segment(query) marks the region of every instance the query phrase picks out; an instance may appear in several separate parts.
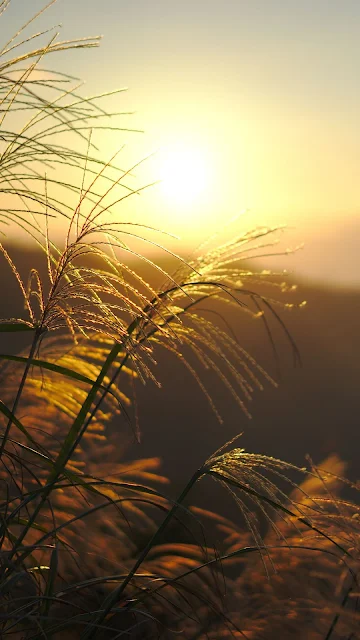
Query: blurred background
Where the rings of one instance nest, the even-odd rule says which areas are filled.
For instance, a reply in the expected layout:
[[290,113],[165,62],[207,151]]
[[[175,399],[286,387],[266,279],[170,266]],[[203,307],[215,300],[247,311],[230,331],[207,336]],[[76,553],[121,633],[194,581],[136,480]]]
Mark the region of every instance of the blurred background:
[[[286,268],[296,268],[296,274],[332,285],[360,284],[357,254],[359,231],[359,184],[360,136],[358,121],[360,90],[356,66],[360,45],[360,6],[356,0],[339,3],[326,0],[296,2],[291,0],[222,0],[173,1],[159,0],[129,2],[85,0],[58,0],[29,29],[28,33],[61,24],[60,39],[103,34],[100,50],[69,52],[54,56],[46,64],[56,70],[76,75],[86,82],[83,92],[91,95],[125,87],[129,89],[106,103],[116,111],[136,111],[133,115],[121,117],[122,126],[142,130],[146,133],[99,134],[103,157],[109,157],[126,142],[118,160],[127,167],[154,152],[158,152],[136,170],[136,185],[163,178],[164,185],[152,188],[131,204],[133,215],[180,236],[182,244],[193,245],[238,213],[248,210],[252,219],[249,224],[286,224],[289,228],[286,241],[291,247],[306,242],[306,258],[299,254]],[[13,33],[44,4],[43,0],[34,0],[30,3],[13,0],[2,19],[4,37]]]
[[[96,132],[103,158],[109,158],[125,144],[118,158],[127,168],[147,157],[131,174],[132,185],[146,185],[158,179],[162,182],[127,200],[119,214],[175,234],[178,238],[161,238],[164,245],[185,256],[219,228],[225,238],[258,225],[288,226],[279,246],[266,251],[283,254],[254,259],[249,268],[288,269],[290,282],[298,283],[293,302],[309,301],[305,308],[281,314],[299,347],[303,363],[302,369],[293,369],[290,349],[280,331],[278,346],[281,362],[281,383],[278,391],[270,387],[254,398],[251,423],[211,379],[207,380],[223,414],[224,424],[220,426],[186,370],[164,353],[157,359],[161,391],[150,385],[137,391],[142,442],[129,448],[131,456],[161,455],[164,469],[178,488],[212,451],[236,434],[244,431],[239,446],[303,464],[305,454],[310,453],[316,462],[335,451],[350,462],[350,473],[356,478],[359,461],[360,234],[359,189],[360,132],[358,122],[360,91],[356,61],[360,52],[360,4],[355,0],[345,2],[274,0],[234,1],[196,0],[140,0],[133,2],[82,0],[59,0],[40,17],[35,30],[62,23],[61,39],[103,34],[104,38],[99,50],[72,52],[52,57],[52,68],[86,79],[83,91],[90,96],[127,85],[128,91],[106,99],[108,108],[127,113],[120,117],[122,126],[140,132]],[[233,313],[228,319],[240,342],[272,374],[276,364],[263,325]],[[23,274],[31,266],[45,267],[19,231],[9,229],[6,241]],[[13,0],[1,22],[10,35],[45,4],[39,0],[29,3]],[[2,282],[9,294],[3,314],[18,316],[23,312],[10,269],[2,261]],[[141,250],[167,267],[163,252],[146,245]],[[53,225],[52,232],[60,239],[61,225]],[[304,243],[304,250],[282,255]]]

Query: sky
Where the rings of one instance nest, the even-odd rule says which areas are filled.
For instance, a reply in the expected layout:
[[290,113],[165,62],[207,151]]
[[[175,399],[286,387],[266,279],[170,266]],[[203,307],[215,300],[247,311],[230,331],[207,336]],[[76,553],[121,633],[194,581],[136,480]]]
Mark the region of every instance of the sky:
[[[286,225],[290,228],[284,237],[284,248],[305,244],[305,250],[270,263],[295,271],[296,276],[331,285],[359,286],[360,191],[359,187],[360,147],[360,85],[358,75],[360,47],[360,3],[356,0],[301,0],[181,0],[58,0],[40,19],[37,28],[62,23],[61,39],[102,34],[100,49],[61,54],[50,61],[55,69],[72,72],[85,80],[88,95],[125,86],[129,89],[112,100],[112,109],[136,111],[125,119],[126,125],[146,132],[104,137],[104,156],[109,156],[126,141],[125,161],[131,164],[157,150],[139,169],[140,184],[161,177],[164,183],[148,190],[131,205],[138,219],[179,235],[181,239],[170,246],[180,252],[180,245],[189,249],[239,214],[239,221],[226,228],[229,235],[255,225]],[[0,22],[0,34],[5,22],[10,34],[45,3],[38,1],[13,0]]]

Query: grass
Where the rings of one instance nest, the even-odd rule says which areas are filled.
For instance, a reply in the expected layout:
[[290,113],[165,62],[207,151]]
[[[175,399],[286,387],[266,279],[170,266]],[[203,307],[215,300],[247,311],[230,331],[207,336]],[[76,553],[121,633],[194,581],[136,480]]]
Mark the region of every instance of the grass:
[[[142,428],[136,420],[136,388],[139,383],[160,384],[153,365],[161,347],[188,369],[219,420],[223,420],[202,374],[208,369],[246,417],[254,390],[278,383],[242,347],[226,322],[226,310],[233,307],[263,321],[276,358],[277,351],[271,328],[273,320],[281,327],[298,364],[300,355],[282,317],[282,309],[295,305],[261,295],[258,284],[265,279],[283,292],[287,288],[270,272],[251,273],[246,266],[246,256],[262,253],[275,243],[279,229],[257,228],[221,244],[207,243],[187,262],[179,258],[175,273],[168,273],[133,248],[132,242],[140,237],[151,244],[154,230],[123,218],[120,203],[145,189],[129,187],[129,176],[137,168],[121,169],[116,158],[102,162],[92,138],[95,128],[122,129],[115,124],[122,114],[109,114],[99,105],[104,96],[84,97],[74,78],[44,68],[48,54],[98,45],[97,38],[60,42],[52,30],[28,36],[29,22],[0,51],[0,177],[2,229],[19,227],[42,252],[46,277],[29,265],[29,280],[24,283],[11,256],[11,247],[0,245],[3,258],[23,298],[24,316],[0,320],[1,333],[29,336],[28,347],[20,353],[1,353],[0,627],[3,638],[230,638],[356,638],[359,624],[357,609],[358,586],[359,520],[357,503],[338,497],[342,487],[357,489],[344,479],[345,465],[334,456],[318,467],[310,459],[303,469],[268,456],[247,452],[230,441],[204,461],[175,500],[168,497],[158,458],[124,462],[125,430],[130,428],[137,439]],[[224,515],[188,505],[195,483],[216,481],[237,504],[243,525],[231,523]],[[151,286],[130,261],[134,256],[164,281],[160,287]],[[63,219],[64,238],[57,243],[50,232],[53,219]],[[9,0],[1,0],[0,19],[4,22]]]

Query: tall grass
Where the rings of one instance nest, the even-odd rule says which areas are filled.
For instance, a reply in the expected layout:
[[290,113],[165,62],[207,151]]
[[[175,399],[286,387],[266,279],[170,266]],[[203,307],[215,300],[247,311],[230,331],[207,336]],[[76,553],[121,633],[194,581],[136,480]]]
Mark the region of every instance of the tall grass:
[[[282,317],[282,307],[294,306],[259,294],[259,282],[272,279],[270,272],[252,273],[246,266],[246,256],[258,254],[275,241],[278,229],[257,228],[219,245],[205,244],[187,263],[179,258],[176,273],[169,273],[131,247],[140,236],[152,243],[148,227],[123,218],[121,202],[144,188],[132,189],[127,181],[134,168],[120,169],[115,158],[102,162],[91,135],[97,127],[122,129],[108,124],[110,115],[99,104],[103,96],[85,97],[74,79],[44,67],[48,54],[98,45],[96,38],[60,42],[52,29],[28,36],[32,20],[2,47],[0,61],[1,146],[0,175],[2,231],[17,225],[42,252],[46,277],[29,265],[29,281],[24,282],[11,256],[11,245],[1,246],[3,269],[10,269],[23,300],[25,314],[20,318],[2,318],[0,331],[7,334],[22,332],[30,337],[25,351],[1,355],[0,637],[33,638],[316,638],[357,637],[359,522],[357,504],[338,498],[346,468],[335,456],[319,467],[310,462],[303,470],[265,455],[249,453],[229,442],[202,463],[176,500],[168,497],[158,458],[123,461],[127,428],[138,438],[140,428],[133,416],[134,390],[138,382],[158,384],[154,364],[157,351],[163,347],[189,370],[220,421],[222,417],[204,381],[203,370],[209,370],[228,391],[246,417],[254,389],[277,384],[228,331],[215,324],[217,315],[203,313],[207,302],[215,301],[224,319],[230,307],[262,319],[276,354],[269,318],[280,324],[297,363],[300,355]],[[188,506],[194,484],[214,480],[237,502],[243,525],[235,525],[223,515]],[[130,259],[133,255],[162,277],[162,287],[153,287],[137,271]],[[64,240],[56,242],[50,231],[53,218],[63,218]],[[4,22],[10,0],[0,1],[0,19]],[[285,292],[286,286],[274,278],[273,284]]]

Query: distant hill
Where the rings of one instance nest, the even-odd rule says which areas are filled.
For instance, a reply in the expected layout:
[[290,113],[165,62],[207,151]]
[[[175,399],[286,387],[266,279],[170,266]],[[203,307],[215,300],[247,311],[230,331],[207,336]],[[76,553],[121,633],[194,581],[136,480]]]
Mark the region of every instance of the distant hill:
[[[219,426],[205,398],[184,366],[163,350],[157,354],[157,375],[162,384],[162,389],[157,389],[150,381],[147,386],[137,385],[138,408],[142,437],[142,444],[130,446],[129,455],[133,457],[161,456],[164,461],[162,470],[172,478],[175,491],[215,449],[239,432],[245,432],[238,444],[248,450],[274,455],[302,465],[307,452],[318,462],[330,453],[337,452],[350,463],[350,475],[357,478],[360,468],[360,395],[359,391],[360,375],[360,290],[327,289],[305,285],[292,295],[294,301],[308,300],[305,309],[280,312],[281,316],[300,349],[303,365],[301,369],[292,367],[291,352],[283,334],[273,322],[272,326],[281,361],[282,379],[279,390],[267,385],[264,391],[255,393],[251,409],[254,418],[250,421],[242,414],[228,392],[207,372],[202,375],[224,417],[224,424]],[[269,373],[275,374],[274,357],[261,320],[254,321],[233,309],[226,317],[241,343]],[[13,275],[2,257],[1,262],[1,281],[0,312],[2,317],[22,315],[21,298]],[[33,266],[44,269],[44,262],[39,254],[12,247],[11,254],[23,276]],[[7,337],[0,347],[16,351],[20,346],[19,338]],[[198,491],[206,493],[208,485]],[[128,433],[128,426],[120,425]]]

